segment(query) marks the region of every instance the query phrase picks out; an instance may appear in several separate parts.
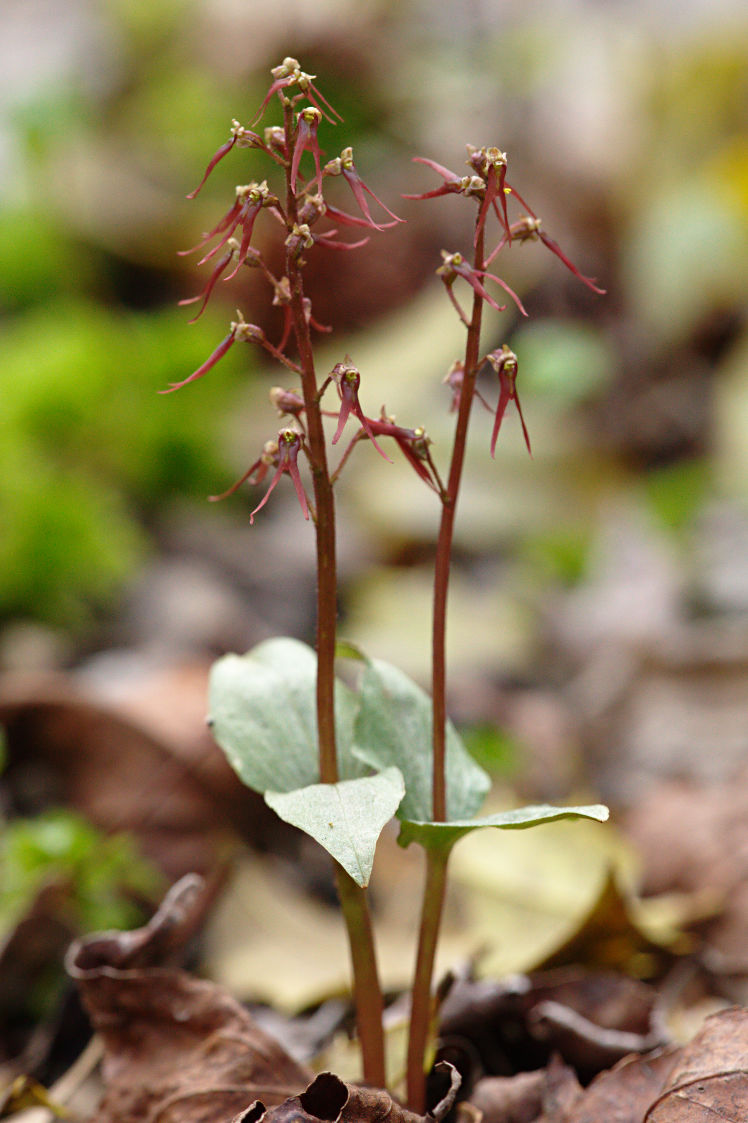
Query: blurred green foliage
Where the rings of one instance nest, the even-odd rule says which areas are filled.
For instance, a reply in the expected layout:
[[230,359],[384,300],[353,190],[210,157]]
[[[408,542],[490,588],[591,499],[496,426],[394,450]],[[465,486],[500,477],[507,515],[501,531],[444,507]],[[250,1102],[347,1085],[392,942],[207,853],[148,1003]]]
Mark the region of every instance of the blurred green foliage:
[[469,753],[474,760],[494,777],[510,778],[518,771],[522,758],[522,748],[514,739],[497,726],[480,724],[460,729],[460,734]]
[[58,907],[62,918],[73,931],[82,933],[110,929],[128,929],[143,918],[135,899],[150,899],[162,889],[160,874],[137,853],[133,841],[126,835],[105,836],[79,815],[69,811],[51,810],[31,820],[19,819],[5,825],[0,840],[0,933],[10,932],[29,910],[41,889],[46,886],[56,886],[60,891]]
[[0,418],[0,505],[5,530],[0,540],[0,614],[15,614],[73,627],[84,625],[94,606],[107,602],[149,547],[145,526],[163,504],[180,495],[197,500],[221,488],[227,472],[222,456],[222,419],[232,398],[232,362],[215,371],[200,393],[160,397],[156,393],[198,365],[211,347],[185,329],[183,314],[173,308],[145,313],[127,312],[68,297],[30,308],[7,329],[3,345],[3,408]]

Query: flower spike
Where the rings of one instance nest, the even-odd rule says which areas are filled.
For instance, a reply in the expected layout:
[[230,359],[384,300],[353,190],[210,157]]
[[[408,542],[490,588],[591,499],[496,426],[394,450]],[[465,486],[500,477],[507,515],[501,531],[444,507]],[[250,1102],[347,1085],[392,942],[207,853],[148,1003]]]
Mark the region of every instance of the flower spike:
[[336,432],[332,440],[332,444],[336,444],[342,433],[346,422],[351,413],[358,419],[375,448],[386,461],[393,463],[376,441],[370,420],[363,413],[358,396],[361,378],[359,370],[351,363],[350,359],[347,355],[345,361],[336,365],[331,373],[331,377],[335,382],[341,401]]
[[516,380],[518,365],[516,354],[504,343],[501,348],[487,355],[487,359],[499,377],[500,394],[496,412],[490,447],[491,456],[495,458],[495,449],[500,428],[509,400],[514,400],[516,404],[528,453],[532,456],[530,441],[516,389]]
[[302,448],[303,436],[296,430],[291,428],[281,429],[278,435],[278,457],[276,471],[268,489],[260,503],[250,514],[250,524],[253,524],[254,516],[264,507],[282,475],[287,472],[291,477],[305,519],[309,520],[309,512],[308,503],[300,475],[297,461],[299,452]]

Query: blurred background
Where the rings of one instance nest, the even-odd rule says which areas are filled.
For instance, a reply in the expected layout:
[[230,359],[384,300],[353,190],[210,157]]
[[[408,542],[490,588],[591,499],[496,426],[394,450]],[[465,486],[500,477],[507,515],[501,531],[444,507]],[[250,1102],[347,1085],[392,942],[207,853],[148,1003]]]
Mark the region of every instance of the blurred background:
[[[727,782],[744,765],[748,746],[748,320],[748,19],[737,0],[538,0],[291,0],[274,6],[249,0],[2,0],[0,20],[0,661],[4,673],[0,715],[8,734],[5,808],[12,817],[67,802],[111,830],[111,806],[101,787],[135,721],[158,761],[172,813],[117,809],[116,825],[134,826],[169,875],[200,863],[195,848],[215,813],[172,795],[187,772],[205,782],[204,677],[211,658],[278,633],[313,638],[313,541],[284,480],[250,530],[248,515],[262,493],[249,487],[217,506],[206,501],[243,473],[278,427],[267,389],[283,378],[248,347],[235,348],[207,377],[171,396],[157,394],[198,367],[224,336],[237,308],[279,336],[281,316],[244,278],[218,288],[197,324],[177,302],[200,291],[208,276],[177,251],[194,245],[228,208],[234,185],[268,174],[255,152],[232,151],[194,202],[185,200],[235,117],[249,126],[268,86],[270,67],[293,54],[345,120],[319,131],[328,159],[351,143],[364,181],[408,223],[377,235],[359,252],[310,255],[309,290],[317,319],[335,329],[320,338],[319,369],[350,355],[362,371],[362,401],[371,415],[384,403],[402,425],[424,424],[444,465],[452,422],[444,376],[461,349],[464,335],[434,274],[441,250],[468,249],[472,212],[458,197],[413,203],[399,197],[437,187],[439,178],[411,158],[422,154],[462,174],[466,144],[495,144],[508,153],[509,177],[576,264],[608,291],[596,297],[540,245],[515,246],[495,263],[529,310],[488,317],[486,348],[506,342],[519,354],[519,391],[534,450],[530,460],[512,406],[493,461],[488,454],[492,417],[477,407],[458,529],[450,625],[451,709],[483,761],[506,772],[521,795],[551,799],[590,789],[625,810],[663,779]],[[400,461],[390,466],[364,446],[341,484],[341,634],[427,682],[431,551],[438,518],[437,503]],[[228,817],[246,818],[229,779],[214,762],[210,776]],[[193,831],[188,845],[173,824],[175,806]],[[79,762],[102,758],[94,779]]]

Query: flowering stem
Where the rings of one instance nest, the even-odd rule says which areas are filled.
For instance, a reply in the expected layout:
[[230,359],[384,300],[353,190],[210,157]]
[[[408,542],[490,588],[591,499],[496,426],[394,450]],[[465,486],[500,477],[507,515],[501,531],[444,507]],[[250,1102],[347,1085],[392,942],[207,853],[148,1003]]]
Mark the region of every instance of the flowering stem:
[[[307,442],[314,490],[316,518],[317,604],[317,678],[316,701],[320,778],[323,783],[336,783],[339,777],[337,759],[334,700],[337,610],[335,507],[332,481],[330,476],[309,324],[305,312],[301,262],[296,253],[289,249],[286,256],[286,274],[289,281],[291,314],[298,351],[307,426]],[[347,931],[354,979],[353,987],[362,1057],[364,1081],[383,1088],[385,1081],[384,1046],[382,1022],[383,1000],[377,970],[372,927],[365,893],[342,868],[335,865],[337,887]],[[286,169],[288,232],[297,221],[297,198],[290,165]],[[289,104],[284,110],[286,134],[290,139],[293,129],[293,112]]]
[[[432,816],[435,822],[447,820],[446,765],[446,639],[447,605],[455,513],[463,469],[470,412],[479,363],[483,297],[475,290],[471,318],[468,325],[463,379],[447,486],[442,501],[442,511],[436,552],[433,600],[432,649],[432,735],[433,739]],[[423,1112],[425,1092],[424,1063],[431,1019],[431,981],[445,894],[447,853],[429,850],[426,856],[426,875],[413,989],[407,1069],[408,1105],[412,1111]],[[477,271],[483,269],[484,247],[483,227],[479,222],[476,237],[473,268]]]
[[428,849],[426,853],[426,874],[417,955],[413,981],[410,1025],[407,1060],[407,1103],[411,1111],[423,1114],[425,1110],[425,1058],[432,1018],[431,997],[431,982],[446,888],[446,874],[449,851]]
[[[433,761],[433,782],[432,793],[434,821],[444,821],[446,817],[446,642],[447,606],[454,523],[464,461],[469,421],[479,362],[483,299],[477,290],[473,298],[472,316],[468,326],[464,364],[464,374],[446,493],[443,498],[442,511],[436,551],[433,602],[432,649]],[[476,272],[483,268],[484,243],[483,228],[479,227],[476,239],[474,266]]]

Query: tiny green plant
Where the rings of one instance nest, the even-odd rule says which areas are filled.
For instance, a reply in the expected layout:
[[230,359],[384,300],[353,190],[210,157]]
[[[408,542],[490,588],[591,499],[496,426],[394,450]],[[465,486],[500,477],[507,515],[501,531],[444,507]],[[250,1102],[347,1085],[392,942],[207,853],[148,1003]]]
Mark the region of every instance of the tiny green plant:
[[[314,334],[328,329],[317,322],[303,283],[306,258],[314,252],[355,250],[369,240],[340,240],[341,226],[378,234],[402,222],[362,179],[350,146],[324,164],[317,133],[322,118],[335,125],[342,120],[298,61],[288,57],[277,67],[255,120],[247,127],[233,120],[228,140],[216,151],[192,197],[200,191],[214,167],[234,149],[251,148],[263,153],[279,187],[266,180],[237,186],[233,204],[197,247],[213,268],[198,301],[200,316],[217,283],[247,268],[261,271],[272,303],[283,310],[283,326],[277,343],[239,312],[222,341],[199,368],[164,393],[198,382],[237,343],[253,343],[299,385],[274,387],[269,397],[287,423],[265,443],[252,464],[225,496],[244,484],[270,483],[249,517],[252,523],[284,476],[290,477],[304,518],[313,524],[316,539],[317,603],[315,650],[289,637],[265,641],[244,656],[224,656],[212,670],[209,707],[214,736],[243,782],[260,792],[280,817],[310,834],[332,855],[352,965],[354,1001],[365,1082],[386,1086],[382,996],[366,889],[380,832],[395,815],[400,822],[400,845],[419,844],[425,852],[425,881],[413,979],[406,1083],[409,1107],[424,1110],[426,1066],[433,1023],[432,978],[451,850],[461,837],[483,828],[518,829],[563,818],[607,819],[604,806],[532,806],[477,818],[490,778],[470,757],[446,713],[446,625],[452,544],[471,410],[476,400],[495,414],[489,452],[493,456],[506,410],[514,402],[529,453],[530,440],[517,393],[518,358],[508,346],[481,352],[483,306],[504,310],[492,292],[501,291],[526,315],[520,299],[490,267],[499,254],[514,243],[541,242],[592,291],[603,292],[572,264],[507,177],[507,157],[498,147],[467,147],[467,174],[459,175],[428,158],[414,158],[438,177],[439,185],[409,199],[455,195],[474,208],[474,237],[468,253],[445,251],[436,271],[466,331],[465,350],[446,375],[456,422],[448,470],[442,475],[423,427],[403,427],[384,411],[371,417],[362,401],[365,378],[348,354],[321,376],[315,366]],[[395,667],[340,642],[337,633],[336,523],[335,490],[360,445],[369,442],[386,461],[398,454],[432,494],[441,511],[434,566],[431,697]],[[251,239],[258,220],[269,220],[284,241],[284,274],[276,277]],[[476,378],[484,367],[495,374],[499,399],[493,408],[477,390]],[[341,179],[350,190],[356,214],[328,201],[328,187]],[[336,661],[353,659],[359,670],[356,690],[337,676]],[[282,123],[254,131],[272,101],[280,103]]]

